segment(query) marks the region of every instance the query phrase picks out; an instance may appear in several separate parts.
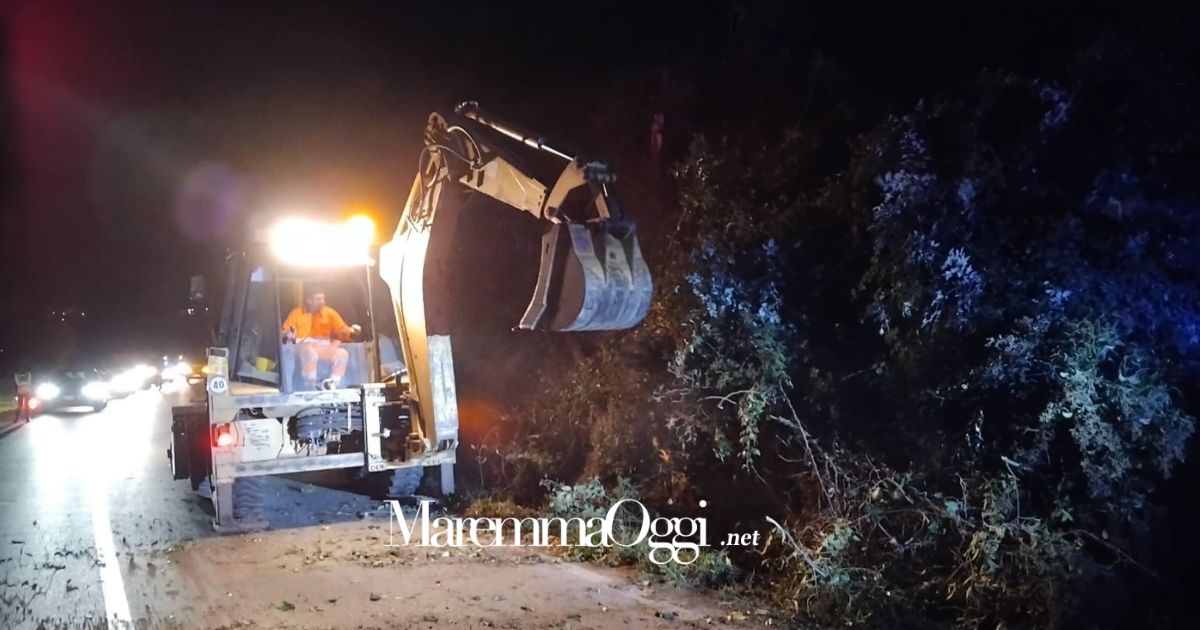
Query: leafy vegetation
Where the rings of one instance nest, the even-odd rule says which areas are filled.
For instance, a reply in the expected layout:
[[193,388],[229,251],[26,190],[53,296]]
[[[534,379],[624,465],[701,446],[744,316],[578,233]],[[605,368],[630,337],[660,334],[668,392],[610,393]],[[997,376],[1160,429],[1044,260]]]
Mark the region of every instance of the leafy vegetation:
[[[855,139],[848,160],[831,175],[818,170],[816,156],[835,137],[796,119],[771,130],[697,135],[675,170],[676,211],[653,265],[657,294],[650,316],[635,332],[598,336],[587,361],[545,378],[543,390],[559,393],[523,405],[504,426],[512,448],[493,466],[498,492],[523,502],[569,512],[631,492],[664,514],[703,515],[720,531],[765,531],[765,543],[751,553],[731,550],[711,569],[748,568],[797,619],[842,623],[1054,627],[1086,615],[1088,585],[1151,571],[1130,552],[1154,532],[1156,492],[1186,458],[1195,424],[1192,389],[1200,366],[1200,288],[1196,281],[1200,193],[1186,165],[1200,146],[1200,123],[1181,106],[1196,96],[1194,76],[1157,60],[1133,60],[1102,46],[1084,51],[1061,82],[990,71],[957,90],[931,96]],[[722,508],[718,513],[694,508],[701,497]]]

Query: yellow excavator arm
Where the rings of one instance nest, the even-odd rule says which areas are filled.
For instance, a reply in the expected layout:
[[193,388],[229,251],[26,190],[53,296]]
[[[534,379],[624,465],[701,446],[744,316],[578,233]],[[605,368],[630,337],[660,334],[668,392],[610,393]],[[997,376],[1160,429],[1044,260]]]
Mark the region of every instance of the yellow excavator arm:
[[[538,135],[483,112],[475,102],[463,102],[450,114],[432,113],[426,126],[425,143],[411,191],[393,238],[380,250],[380,272],[389,286],[396,313],[414,413],[413,431],[422,430],[422,439],[443,447],[457,440],[457,411],[448,314],[438,301],[426,298],[448,285],[441,276],[445,265],[425,263],[443,258],[441,252],[431,252],[431,236],[436,229],[453,232],[458,212],[439,212],[446,185],[459,185],[486,195],[546,222],[539,273],[533,296],[517,327],[524,330],[591,331],[627,329],[639,323],[648,312],[652,291],[650,272],[641,253],[635,226],[618,201],[614,192],[617,178],[605,163],[578,158],[555,148]],[[531,174],[505,144],[517,145],[552,156],[563,163],[562,171],[549,186]]]

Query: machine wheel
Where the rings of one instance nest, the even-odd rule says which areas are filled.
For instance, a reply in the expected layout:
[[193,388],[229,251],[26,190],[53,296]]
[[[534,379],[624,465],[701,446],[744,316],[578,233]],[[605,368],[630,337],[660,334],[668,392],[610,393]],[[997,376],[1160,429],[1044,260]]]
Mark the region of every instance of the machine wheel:
[[265,522],[264,500],[265,494],[265,477],[241,477],[234,480],[233,497],[234,520],[247,524]]
[[423,473],[424,469],[420,467],[412,467],[408,468],[402,468],[393,470],[388,491],[389,496],[409,496],[415,493],[419,487],[423,478]]
[[424,477],[424,468],[418,467],[410,467],[372,473],[364,477],[360,469],[347,469],[347,480],[354,491],[369,495],[374,499],[382,499],[411,496],[419,489]]
[[417,467],[409,467],[374,473],[371,473],[366,479],[360,478],[354,484],[359,490],[373,497],[382,499],[398,497],[405,497],[413,495],[419,487],[423,478],[423,468]]

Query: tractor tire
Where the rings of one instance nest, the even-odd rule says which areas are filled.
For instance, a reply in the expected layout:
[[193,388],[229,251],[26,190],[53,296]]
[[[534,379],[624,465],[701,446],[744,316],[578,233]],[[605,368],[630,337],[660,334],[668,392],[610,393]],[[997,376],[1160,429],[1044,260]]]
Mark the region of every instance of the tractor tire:
[[348,473],[348,481],[351,488],[374,499],[386,499],[412,496],[419,488],[422,482],[424,474],[424,469],[419,467],[410,467],[372,473],[365,477],[360,476],[362,472]]
[[265,522],[265,477],[241,477],[234,480],[233,497],[233,505],[234,519],[239,522],[250,524]]
[[413,495],[421,485],[424,469],[420,467],[411,467],[409,468],[402,468],[391,471],[391,477],[388,491],[388,495],[393,497]]

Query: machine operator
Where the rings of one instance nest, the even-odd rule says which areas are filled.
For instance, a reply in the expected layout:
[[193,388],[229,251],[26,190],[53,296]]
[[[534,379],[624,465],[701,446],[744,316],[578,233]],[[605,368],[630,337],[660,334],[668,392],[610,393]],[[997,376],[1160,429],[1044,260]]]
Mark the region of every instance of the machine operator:
[[284,321],[282,328],[284,343],[294,343],[298,345],[297,352],[301,365],[301,373],[306,390],[316,389],[318,364],[321,359],[330,360],[332,365],[331,376],[321,384],[327,389],[337,389],[345,373],[349,359],[349,351],[339,346],[341,342],[352,341],[361,336],[362,328],[358,325],[348,325],[336,310],[326,305],[324,290],[318,286],[310,286],[305,289],[304,305],[293,309]]

